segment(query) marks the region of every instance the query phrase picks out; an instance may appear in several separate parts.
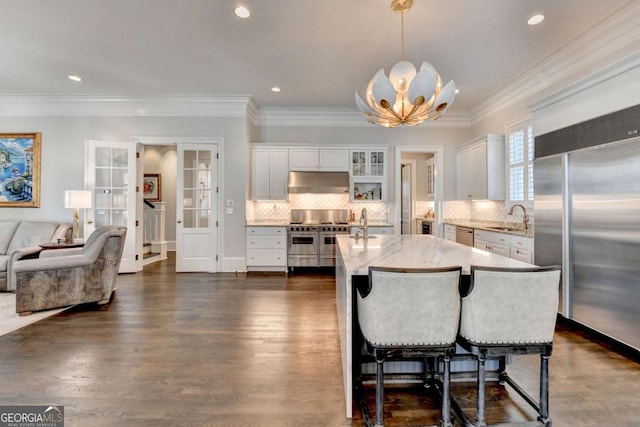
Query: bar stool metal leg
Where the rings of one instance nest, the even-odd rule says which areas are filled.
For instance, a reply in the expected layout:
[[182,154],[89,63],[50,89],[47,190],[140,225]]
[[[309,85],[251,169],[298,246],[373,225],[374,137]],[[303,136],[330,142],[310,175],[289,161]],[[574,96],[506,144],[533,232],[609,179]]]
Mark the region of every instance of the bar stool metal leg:
[[549,394],[549,385],[548,368],[549,356],[545,354],[541,355],[540,380],[540,415],[537,419],[547,427],[549,420],[549,410],[548,406]]
[[444,358],[444,370],[443,375],[444,377],[442,382],[443,386],[443,390],[441,414],[442,417],[440,425],[442,427],[453,427],[451,419],[450,387],[450,370],[451,358],[448,354]]
[[487,426],[485,416],[485,368],[486,356],[482,351],[478,355],[477,385],[477,392],[476,413],[477,419],[475,425],[478,427],[483,427]]
[[384,378],[383,360],[376,360],[377,363],[376,368],[376,427],[384,427],[384,422],[383,418],[384,414],[383,408],[384,396]]

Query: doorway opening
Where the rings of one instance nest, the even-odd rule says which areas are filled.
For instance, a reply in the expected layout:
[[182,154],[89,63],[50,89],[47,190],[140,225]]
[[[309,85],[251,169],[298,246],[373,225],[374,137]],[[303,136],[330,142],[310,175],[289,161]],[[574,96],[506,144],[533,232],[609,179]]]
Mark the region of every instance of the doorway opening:
[[437,173],[442,168],[444,148],[440,146],[397,146],[396,151],[396,209],[396,226],[401,234],[419,234],[428,233],[440,236],[440,226],[442,218],[443,204],[442,198],[443,190],[442,174]]
[[[137,180],[141,188],[137,204],[138,218],[142,224],[136,230],[137,251],[140,255],[140,271],[145,265],[168,258],[168,252],[174,252],[176,272],[218,272],[222,241],[218,232],[223,222],[220,199],[223,193],[220,164],[222,158],[223,138],[151,137],[135,137],[134,141],[139,153]],[[147,180],[157,186],[154,191],[148,191],[143,195]]]

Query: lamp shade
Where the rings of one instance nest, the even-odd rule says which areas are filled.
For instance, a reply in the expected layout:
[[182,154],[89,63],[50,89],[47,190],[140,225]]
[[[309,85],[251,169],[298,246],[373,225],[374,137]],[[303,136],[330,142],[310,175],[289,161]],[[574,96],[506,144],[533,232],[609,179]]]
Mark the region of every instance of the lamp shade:
[[65,193],[65,208],[81,209],[86,208],[92,208],[92,191],[86,190],[66,190]]

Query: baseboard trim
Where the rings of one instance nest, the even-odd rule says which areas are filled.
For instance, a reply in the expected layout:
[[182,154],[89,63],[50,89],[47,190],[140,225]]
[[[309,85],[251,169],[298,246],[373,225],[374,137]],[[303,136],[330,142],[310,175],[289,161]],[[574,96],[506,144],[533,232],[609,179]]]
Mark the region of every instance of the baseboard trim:
[[222,259],[221,267],[221,272],[228,272],[233,273],[242,272],[246,272],[247,267],[246,266],[246,259],[243,257],[226,257]]

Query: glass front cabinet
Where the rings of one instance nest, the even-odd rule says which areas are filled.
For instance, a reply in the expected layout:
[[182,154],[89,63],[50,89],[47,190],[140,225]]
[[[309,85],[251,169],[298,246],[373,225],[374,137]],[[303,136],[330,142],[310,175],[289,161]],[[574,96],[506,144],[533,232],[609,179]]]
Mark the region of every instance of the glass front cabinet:
[[380,150],[350,150],[350,156],[351,162],[350,175],[353,177],[382,177],[386,176],[386,170],[385,166],[386,158],[386,150],[378,149]]
[[387,151],[384,149],[373,149],[369,150],[350,150],[350,201],[387,201],[386,163]]

